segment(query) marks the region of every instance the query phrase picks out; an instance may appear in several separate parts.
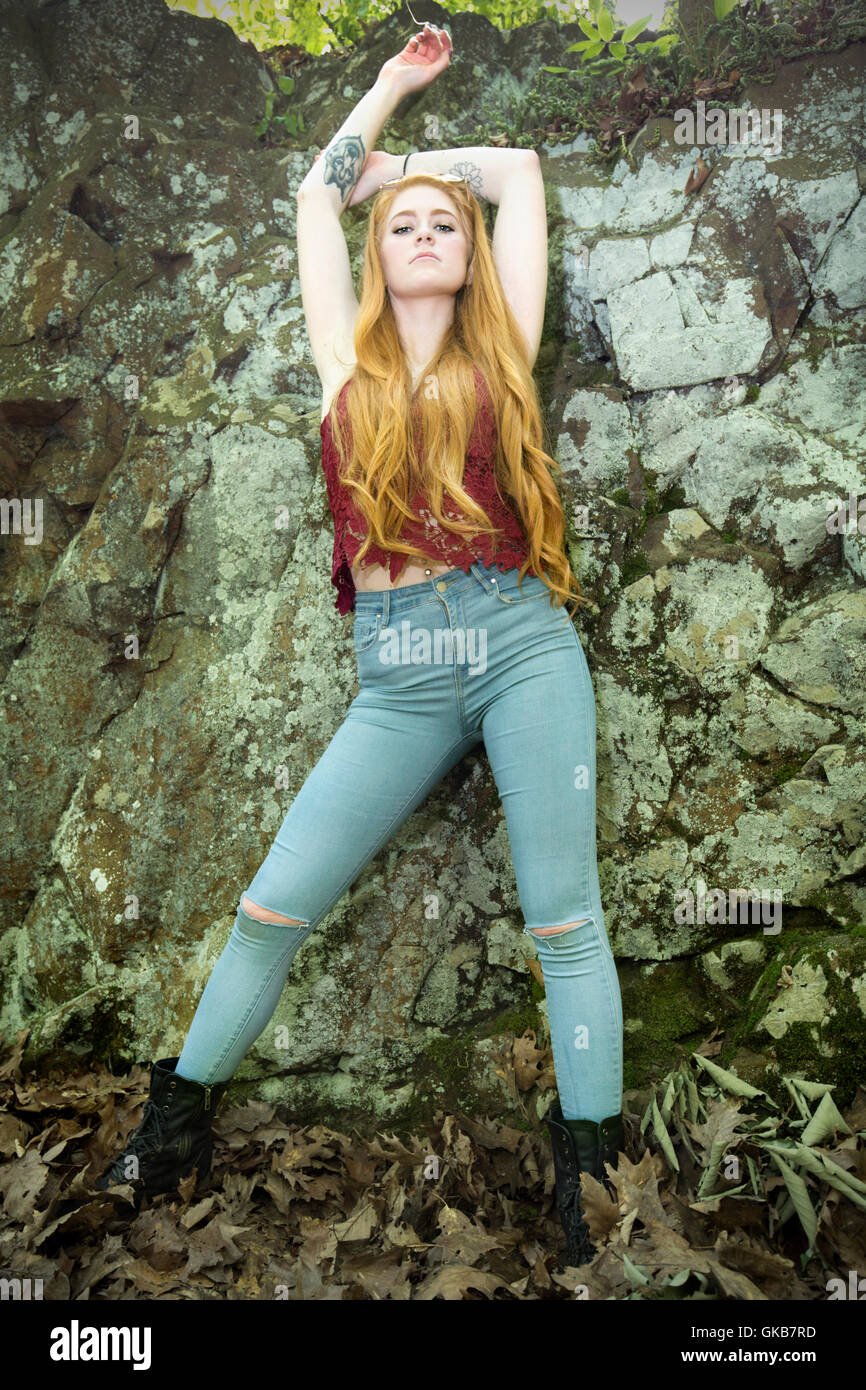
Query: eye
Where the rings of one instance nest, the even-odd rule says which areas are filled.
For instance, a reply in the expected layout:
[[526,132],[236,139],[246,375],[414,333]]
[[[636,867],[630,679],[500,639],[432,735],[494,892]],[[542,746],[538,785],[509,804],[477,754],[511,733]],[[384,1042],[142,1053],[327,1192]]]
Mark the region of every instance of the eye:
[[[436,224],[437,229],[441,227],[445,229],[445,230],[454,231],[454,227],[449,224]],[[406,229],[411,230],[411,226],[407,225],[392,229],[396,233]]]

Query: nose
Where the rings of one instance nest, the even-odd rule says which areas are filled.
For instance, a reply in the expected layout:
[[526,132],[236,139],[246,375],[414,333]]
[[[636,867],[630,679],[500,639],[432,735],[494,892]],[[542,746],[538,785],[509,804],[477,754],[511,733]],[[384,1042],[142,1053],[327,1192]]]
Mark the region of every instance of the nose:
[[436,254],[432,249],[435,243],[431,234],[427,232],[422,232],[416,237],[415,250],[413,253],[413,257],[417,258],[417,256],[425,252],[432,252]]

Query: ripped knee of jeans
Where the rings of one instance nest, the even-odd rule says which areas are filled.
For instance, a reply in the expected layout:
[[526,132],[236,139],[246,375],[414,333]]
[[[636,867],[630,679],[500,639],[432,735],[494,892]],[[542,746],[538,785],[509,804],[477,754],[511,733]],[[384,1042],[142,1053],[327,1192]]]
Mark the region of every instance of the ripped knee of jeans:
[[301,919],[295,919],[254,903],[244,894],[239,905],[239,910],[254,921],[299,927],[308,926],[307,922]]
[[526,927],[525,930],[535,937],[543,937],[557,935],[573,930],[583,925],[592,920],[591,918],[583,918],[561,925],[550,927]]

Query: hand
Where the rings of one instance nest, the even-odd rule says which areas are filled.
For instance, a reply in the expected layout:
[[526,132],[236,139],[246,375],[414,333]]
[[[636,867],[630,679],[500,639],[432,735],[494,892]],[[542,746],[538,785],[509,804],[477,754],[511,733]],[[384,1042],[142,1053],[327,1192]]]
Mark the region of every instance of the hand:
[[415,35],[398,55],[386,61],[380,70],[378,80],[387,82],[400,98],[411,92],[417,91],[433,82],[449,64],[453,50],[450,34],[430,24],[425,24],[424,30]]

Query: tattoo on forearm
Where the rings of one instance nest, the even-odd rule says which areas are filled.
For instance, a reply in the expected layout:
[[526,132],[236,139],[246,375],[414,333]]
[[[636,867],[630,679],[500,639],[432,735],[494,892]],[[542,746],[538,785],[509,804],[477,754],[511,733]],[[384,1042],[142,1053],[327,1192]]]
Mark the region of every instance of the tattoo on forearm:
[[335,183],[340,194],[341,203],[345,203],[358,181],[366,162],[366,155],[362,138],[358,136],[343,136],[335,141],[327,150],[324,157],[323,181],[326,185]]
[[482,171],[478,165],[468,161],[462,161],[454,164],[448,172],[466,179],[472,192],[476,197],[485,198],[483,178]]

